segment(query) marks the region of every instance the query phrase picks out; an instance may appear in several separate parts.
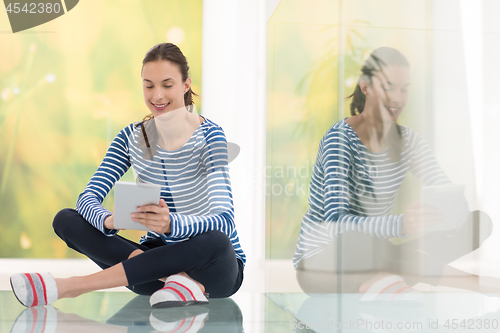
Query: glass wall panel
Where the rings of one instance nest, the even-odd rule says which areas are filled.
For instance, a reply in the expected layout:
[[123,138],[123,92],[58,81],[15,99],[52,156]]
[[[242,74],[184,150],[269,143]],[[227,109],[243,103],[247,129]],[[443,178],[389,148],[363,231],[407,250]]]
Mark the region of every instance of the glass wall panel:
[[[406,308],[427,306],[436,300],[429,291],[479,292],[467,299],[482,305],[476,316],[486,318],[498,308],[487,305],[481,293],[498,291],[499,262],[494,257],[498,235],[492,230],[499,213],[493,201],[500,198],[494,189],[497,183],[494,166],[497,160],[495,123],[500,114],[498,101],[493,97],[499,71],[496,59],[498,30],[494,15],[500,13],[500,1],[457,1],[435,0],[419,1],[319,0],[307,2],[282,0],[268,24],[267,139],[267,259],[288,260],[303,294],[286,294],[267,289],[271,298],[294,313],[298,319],[317,323],[326,318],[347,319],[386,318],[385,305]],[[443,307],[436,306],[429,318],[443,318]],[[423,313],[413,312],[416,320],[423,323]],[[371,305],[379,306],[379,314],[365,308]]]

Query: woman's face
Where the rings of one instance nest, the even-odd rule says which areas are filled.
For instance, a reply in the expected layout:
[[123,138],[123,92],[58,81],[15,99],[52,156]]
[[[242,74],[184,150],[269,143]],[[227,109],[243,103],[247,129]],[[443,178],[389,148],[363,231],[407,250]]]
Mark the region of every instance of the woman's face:
[[143,86],[143,90],[144,100],[149,109],[155,117],[170,111],[185,107],[184,98],[184,93],[189,90],[191,83],[191,79],[187,77],[186,81],[182,81],[182,76],[177,64],[166,60],[146,62],[143,66],[142,72]]
[[366,86],[366,103],[372,106],[374,110],[379,110],[381,119],[384,122],[395,122],[403,110],[406,105],[408,97],[408,92],[411,80],[409,67],[398,65],[388,65],[390,66],[385,66],[372,77],[372,84]]

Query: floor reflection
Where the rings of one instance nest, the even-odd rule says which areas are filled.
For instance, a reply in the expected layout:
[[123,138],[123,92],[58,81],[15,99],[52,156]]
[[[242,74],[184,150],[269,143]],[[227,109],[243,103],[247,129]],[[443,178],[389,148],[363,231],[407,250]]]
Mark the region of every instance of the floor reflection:
[[268,297],[296,318],[292,326],[295,332],[308,332],[313,331],[318,333],[339,331],[346,332],[439,332],[443,331],[458,332],[498,332],[500,328],[500,295],[496,294],[487,295],[476,293],[423,293],[421,303],[409,302],[404,300],[394,301],[361,301],[362,294],[316,294],[294,293],[268,293]]
[[102,322],[86,318],[74,313],[65,312],[52,306],[29,308],[22,311],[15,320],[11,328],[11,332],[51,333],[60,332],[138,332],[194,332],[235,332],[243,332],[243,317],[239,306],[231,299],[211,299],[209,304],[201,306],[191,306],[178,308],[160,309],[152,309],[149,303],[149,297],[143,296],[136,296],[110,317]]

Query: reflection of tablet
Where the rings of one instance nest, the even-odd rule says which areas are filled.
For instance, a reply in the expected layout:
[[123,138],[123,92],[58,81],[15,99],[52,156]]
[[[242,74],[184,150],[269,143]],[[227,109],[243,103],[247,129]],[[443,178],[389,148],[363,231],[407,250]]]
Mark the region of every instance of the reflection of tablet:
[[119,181],[115,184],[114,213],[114,227],[118,229],[149,230],[149,229],[131,219],[131,213],[137,212],[137,206],[149,204],[159,205],[160,198],[161,186],[154,184],[127,182]]
[[459,212],[460,206],[463,200],[464,185],[457,185],[449,184],[451,185],[433,186],[426,186],[422,188],[420,199],[420,204],[423,206],[432,206],[438,208],[443,216],[443,222],[439,223],[427,229],[426,231],[436,231],[455,230],[457,226],[459,218]]
[[405,238],[390,238],[391,243],[395,245],[399,245],[418,238],[430,231],[434,231],[455,230],[457,226],[459,217],[459,210],[463,199],[464,185],[451,185],[433,186],[424,186],[421,191],[420,202],[421,206],[430,206],[437,207],[443,216],[443,222],[433,226],[421,233],[409,235]]

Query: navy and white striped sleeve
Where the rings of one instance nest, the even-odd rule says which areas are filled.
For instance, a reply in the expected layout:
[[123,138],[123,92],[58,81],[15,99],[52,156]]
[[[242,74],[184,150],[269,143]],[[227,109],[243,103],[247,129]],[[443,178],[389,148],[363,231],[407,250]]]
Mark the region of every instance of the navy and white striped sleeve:
[[349,176],[349,166],[355,161],[349,143],[349,139],[343,130],[337,130],[324,138],[323,146],[320,150],[324,176],[324,202],[325,222],[336,222],[335,229],[335,235],[348,231],[356,231],[368,234],[382,238],[403,237],[402,232],[402,221],[403,215],[367,216],[354,215],[350,213],[349,204],[349,188],[352,182]]
[[212,230],[220,230],[231,238],[235,229],[233,202],[230,179],[229,176],[227,143],[223,130],[219,127],[210,127],[206,133],[204,146],[200,155],[201,162],[204,166],[207,176],[207,185],[209,208],[209,214],[205,215],[189,215],[177,213],[170,213],[171,223],[171,233],[167,238],[177,239],[188,238]]
[[121,130],[112,142],[105,155],[103,160],[82,193],[78,197],[76,205],[76,211],[93,226],[108,236],[116,234],[118,230],[104,228],[104,220],[113,213],[102,206],[102,202],[113,186],[126,172],[130,168],[131,164],[128,154],[128,142],[127,133],[130,133],[132,124]]

